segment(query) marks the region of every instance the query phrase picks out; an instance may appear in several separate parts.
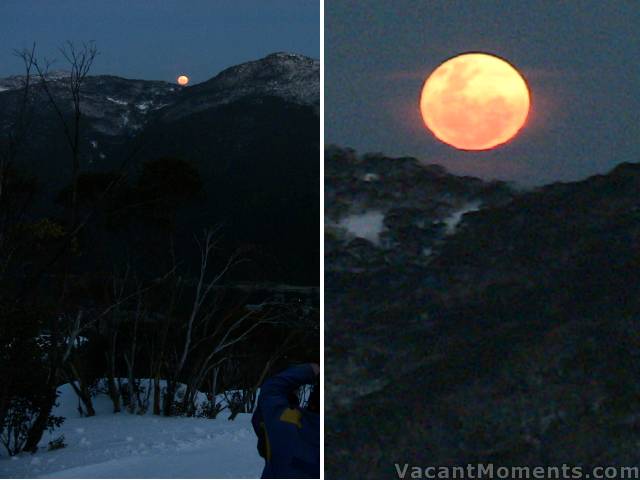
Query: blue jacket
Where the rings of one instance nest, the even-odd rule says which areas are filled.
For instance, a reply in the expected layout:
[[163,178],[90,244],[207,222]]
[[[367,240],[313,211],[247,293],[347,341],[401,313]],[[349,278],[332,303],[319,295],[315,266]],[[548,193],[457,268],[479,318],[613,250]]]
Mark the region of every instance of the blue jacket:
[[262,474],[262,479],[285,478],[320,478],[320,429],[319,414],[298,408],[290,408],[288,394],[302,385],[314,383],[316,377],[310,364],[305,364],[292,367],[265,381],[261,388],[257,407],[252,418],[252,425],[258,437],[258,449],[265,458],[266,464]]

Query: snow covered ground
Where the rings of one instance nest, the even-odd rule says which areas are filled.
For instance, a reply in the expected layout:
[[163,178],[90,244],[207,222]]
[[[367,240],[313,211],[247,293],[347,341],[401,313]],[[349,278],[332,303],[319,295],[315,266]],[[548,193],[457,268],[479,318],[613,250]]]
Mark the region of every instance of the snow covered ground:
[[[66,417],[65,423],[51,434],[44,435],[39,452],[35,454],[22,454],[10,459],[5,452],[0,453],[0,477],[5,478],[259,478],[262,471],[263,461],[256,451],[256,439],[251,426],[249,414],[241,414],[233,421],[228,421],[228,410],[223,411],[216,420],[193,418],[167,418],[150,415],[141,416],[124,413],[112,414],[112,403],[106,395],[100,395],[95,398],[96,417],[81,418],[77,411],[77,400],[69,385],[60,388],[60,404],[54,413]],[[66,448],[47,452],[48,441],[64,434]]]

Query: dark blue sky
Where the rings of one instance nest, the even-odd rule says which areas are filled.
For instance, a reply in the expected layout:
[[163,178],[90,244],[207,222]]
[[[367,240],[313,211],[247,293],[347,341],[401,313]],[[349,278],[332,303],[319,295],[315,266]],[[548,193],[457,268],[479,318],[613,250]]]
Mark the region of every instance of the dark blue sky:
[[[575,2],[514,0],[504,1],[442,1],[380,0],[364,2],[325,0],[325,142],[354,147],[361,153],[374,151],[396,156],[414,156],[428,163],[440,163],[453,172],[512,180],[525,184],[537,184],[560,180],[572,180],[607,171],[622,161],[640,162],[640,1],[585,1]],[[506,58],[525,75],[532,91],[533,107],[528,123],[517,138],[496,150],[481,152],[458,151],[438,142],[424,129],[418,108],[419,94],[425,77],[445,59],[464,51],[485,51]]]
[[12,50],[30,46],[35,41],[40,55],[60,59],[52,68],[60,68],[65,66],[56,48],[68,40],[78,42],[94,40],[100,53],[92,73],[107,73],[130,78],[153,79],[173,81],[179,73],[187,73],[194,83],[208,79],[226,67],[262,57],[275,51],[287,51],[320,58],[320,15],[319,0],[51,0],[0,0],[0,77],[21,73],[21,63],[12,56]]

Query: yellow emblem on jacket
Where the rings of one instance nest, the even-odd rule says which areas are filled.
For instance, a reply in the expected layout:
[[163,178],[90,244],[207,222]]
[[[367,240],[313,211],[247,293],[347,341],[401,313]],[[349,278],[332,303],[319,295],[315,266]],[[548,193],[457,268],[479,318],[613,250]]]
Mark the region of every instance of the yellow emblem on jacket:
[[291,423],[295,425],[299,428],[303,427],[301,421],[302,416],[302,412],[297,409],[286,408],[280,417],[280,420],[286,422]]

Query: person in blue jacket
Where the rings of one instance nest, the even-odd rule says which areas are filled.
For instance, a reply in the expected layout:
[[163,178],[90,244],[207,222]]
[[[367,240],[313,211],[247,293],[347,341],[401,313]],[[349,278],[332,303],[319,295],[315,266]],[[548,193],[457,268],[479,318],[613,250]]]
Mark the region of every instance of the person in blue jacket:
[[[318,364],[303,364],[291,367],[268,379],[262,385],[256,409],[252,418],[252,424],[258,438],[258,451],[265,459],[265,465],[261,479],[283,478],[320,478],[320,417],[319,384],[318,380],[319,368]],[[314,385],[305,409],[297,405],[296,389],[305,384]]]

